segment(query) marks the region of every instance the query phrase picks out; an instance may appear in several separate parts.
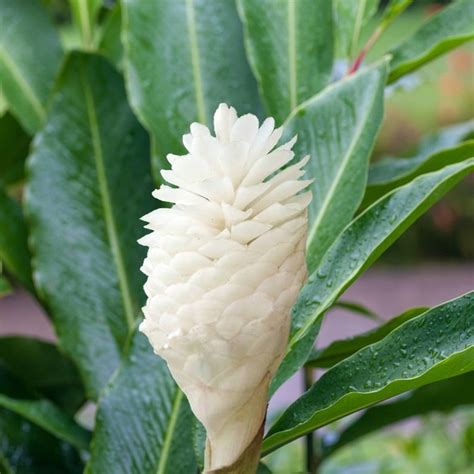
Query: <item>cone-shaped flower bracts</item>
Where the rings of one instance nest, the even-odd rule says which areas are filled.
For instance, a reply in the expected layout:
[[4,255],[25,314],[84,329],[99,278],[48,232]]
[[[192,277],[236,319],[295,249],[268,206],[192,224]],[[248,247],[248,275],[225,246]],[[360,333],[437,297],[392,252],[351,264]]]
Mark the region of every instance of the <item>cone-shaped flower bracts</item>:
[[274,128],[274,121],[269,117],[260,127],[256,116],[249,114],[238,118],[235,110],[221,103],[214,116],[215,138],[205,126],[195,123],[191,125],[191,133],[182,138],[188,154],[183,156],[167,155],[173,169],[162,172],[163,178],[174,187],[163,185],[153,194],[156,198],[173,204],[171,208],[160,208],[143,217],[152,232],[139,242],[150,248],[141,270],[149,277],[144,288],[148,298],[144,311],[145,318],[140,327],[149,339],[156,353],[166,360],[173,376],[188,398],[192,409],[207,431],[206,469],[217,469],[234,463],[255,437],[265,417],[268,385],[284,354],[289,332],[290,312],[306,276],[304,252],[307,228],[307,206],[311,198],[310,192],[303,191],[310,181],[302,180],[303,168],[309,157],[285,167],[293,158],[292,148],[296,138],[275,149],[283,130]]

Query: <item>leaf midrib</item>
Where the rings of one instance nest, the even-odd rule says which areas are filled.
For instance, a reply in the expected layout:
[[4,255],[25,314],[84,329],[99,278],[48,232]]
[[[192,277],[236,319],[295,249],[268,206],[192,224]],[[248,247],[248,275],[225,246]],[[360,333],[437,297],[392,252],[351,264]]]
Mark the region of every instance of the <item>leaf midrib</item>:
[[176,385],[176,392],[173,400],[171,414],[169,420],[168,428],[166,433],[161,452],[159,459],[159,463],[157,469],[157,474],[165,474],[166,467],[168,460],[172,442],[173,436],[175,430],[178,417],[179,411],[183,397],[183,393]]
[[296,37],[295,28],[296,14],[296,0],[288,0],[287,3],[288,35],[288,51],[289,75],[290,114],[297,106],[297,81],[296,58]]
[[42,123],[46,115],[46,112],[41,102],[38,98],[28,82],[24,78],[20,71],[17,67],[15,63],[2,45],[0,45],[0,60],[2,60],[6,68],[10,71],[12,75],[16,80],[19,86],[23,91],[25,96],[28,100],[40,123]]
[[353,138],[337,172],[333,179],[330,187],[324,198],[317,217],[311,228],[307,241],[307,250],[311,247],[313,240],[322,220],[325,216],[333,196],[338,187],[340,181],[350,161],[350,158],[355,148],[358,144],[369,116],[371,115],[373,107],[377,98],[377,93],[375,93],[370,103],[369,107],[365,108],[366,112],[360,121],[358,126],[355,131]]
[[126,274],[124,262],[119,242],[117,229],[112,209],[111,201],[103,157],[102,146],[100,135],[100,131],[95,108],[93,95],[86,77],[83,66],[81,63],[80,72],[80,79],[86,101],[86,107],[93,148],[93,156],[96,167],[97,177],[102,203],[102,207],[111,251],[116,269],[124,311],[129,333],[131,333],[135,326],[134,306],[128,280]]
[[198,121],[203,124],[207,124],[206,111],[204,99],[200,63],[198,42],[197,37],[195,21],[195,14],[193,0],[186,0],[186,17],[189,43],[192,67],[194,90],[197,112]]

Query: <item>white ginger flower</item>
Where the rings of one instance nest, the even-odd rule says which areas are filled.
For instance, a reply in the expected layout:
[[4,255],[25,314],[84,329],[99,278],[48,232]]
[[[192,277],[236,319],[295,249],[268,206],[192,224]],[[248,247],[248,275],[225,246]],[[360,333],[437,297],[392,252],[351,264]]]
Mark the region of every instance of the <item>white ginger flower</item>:
[[272,151],[282,135],[282,128],[274,129],[274,120],[268,117],[259,128],[258,119],[251,113],[238,118],[234,108],[221,104],[214,115],[215,138],[204,125],[192,123],[190,134],[184,135],[183,142],[189,153],[183,156],[167,155],[173,169],[161,172],[164,179],[175,187],[163,186],[153,192],[153,197],[173,204],[172,208],[160,208],[143,217],[152,232],[139,241],[150,248],[141,270],[149,277],[145,285],[147,300],[140,329],[148,338],[156,353],[166,360],[172,375],[189,400],[192,410],[207,430],[206,466],[209,471],[233,464],[257,435],[265,417],[268,385],[285,353],[290,323],[290,311],[306,277],[305,246],[307,227],[307,206],[311,199],[311,192],[299,193],[311,182],[300,179],[309,156],[280,171],[294,156],[292,149],[297,137]]

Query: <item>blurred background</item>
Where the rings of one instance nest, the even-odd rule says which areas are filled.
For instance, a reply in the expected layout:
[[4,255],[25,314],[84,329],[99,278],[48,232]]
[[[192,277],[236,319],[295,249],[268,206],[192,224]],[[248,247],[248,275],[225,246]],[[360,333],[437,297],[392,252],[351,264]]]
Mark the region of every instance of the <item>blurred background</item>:
[[[344,299],[364,304],[381,318],[388,319],[413,306],[433,306],[474,288],[474,176],[470,175],[414,225],[345,295]],[[384,122],[374,154],[374,161],[389,156],[415,156],[437,138],[428,136],[440,128],[474,119],[474,44],[468,44],[430,64],[388,90]],[[420,420],[411,420],[374,436],[365,437],[359,442],[339,451],[321,467],[324,474],[343,473],[474,473],[474,409],[464,408],[453,413],[432,415]],[[38,336],[47,340],[54,340],[54,332],[38,305],[24,292],[17,290],[0,300],[0,334],[21,334]],[[430,15],[447,3],[417,0],[383,35],[368,56],[374,60],[409,35]],[[331,312],[326,318],[317,345],[322,347],[335,340],[375,327],[379,322],[339,309]],[[43,0],[51,16],[60,28],[64,45],[70,48],[80,43],[72,27],[66,0]],[[5,112],[0,90],[0,118],[4,125],[0,130],[0,153],[8,153],[2,148],[3,132],[16,137],[16,148],[7,152],[26,156],[30,139],[11,115]],[[296,442],[270,456],[269,465],[275,473],[295,473],[291,466],[300,465],[303,454],[302,443]],[[270,417],[275,416],[284,405],[294,400],[303,388],[302,376],[296,376],[278,391],[271,404]],[[361,39],[362,45],[373,27],[370,23]],[[90,423],[93,416],[93,408],[85,417],[85,422]],[[317,436],[331,437],[331,428]],[[15,192],[22,194],[20,185]]]

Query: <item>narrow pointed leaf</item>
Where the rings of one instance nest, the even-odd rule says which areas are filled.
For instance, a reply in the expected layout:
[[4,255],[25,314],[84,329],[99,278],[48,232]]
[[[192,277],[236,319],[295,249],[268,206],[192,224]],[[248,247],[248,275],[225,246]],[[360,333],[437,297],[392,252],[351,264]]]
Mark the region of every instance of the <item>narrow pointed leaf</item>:
[[[0,274],[0,298],[6,296],[12,292],[12,288],[11,285],[5,276]],[[1,262],[0,265],[1,267]]]
[[11,111],[27,131],[33,134],[39,129],[46,116],[46,105],[49,94],[62,57],[62,53],[57,33],[54,28],[40,2],[23,0],[19,1],[0,0],[0,81],[2,85],[2,90]]
[[52,403],[46,399],[38,400],[31,400],[15,399],[4,395],[0,393],[0,407],[7,409],[21,416],[57,438],[66,442],[79,449],[87,449],[90,437],[89,432],[75,423],[74,420],[60,410]]
[[261,92],[267,113],[273,116],[280,125],[297,106],[314,95],[326,86],[331,76],[333,60],[333,22],[331,1],[325,0],[238,0],[239,11],[245,28],[246,50]]
[[383,94],[388,63],[384,61],[332,86],[299,107],[291,116],[285,126],[285,134],[288,139],[297,134],[298,139],[294,148],[297,158],[310,153],[311,158],[306,168],[306,176],[314,181],[311,187],[313,197],[309,207],[309,220],[307,254],[308,269],[310,273],[316,268],[324,254],[337,236],[350,221],[362,199],[366,184],[369,159],[383,116]]
[[474,370],[466,374],[444,380],[416,389],[406,397],[384,404],[370,408],[361,416],[344,429],[335,443],[324,447],[326,457],[338,449],[368,434],[412,417],[424,415],[435,412],[447,412],[460,407],[474,404]]
[[109,13],[104,23],[102,34],[99,44],[99,51],[107,57],[119,70],[123,70],[123,49],[120,36],[121,32],[122,17],[120,4],[116,3]]
[[474,370],[474,291],[463,296],[434,308],[408,321],[380,341],[365,348],[338,364],[328,371],[299,399],[289,407],[271,429],[264,443],[264,452],[267,453],[303,435],[342,417],[373,404],[410,390]]
[[191,122],[198,122],[208,125],[212,125],[212,115],[220,102],[225,102],[235,107],[240,113],[255,112],[258,105],[257,87],[245,57],[242,35],[242,27],[233,1],[157,0],[148,2],[140,0],[124,0],[122,4],[123,24],[123,40],[125,52],[125,67],[129,94],[133,108],[154,137],[158,167],[168,166],[164,158],[169,153],[180,153],[184,151],[181,139],[188,129]]
[[375,203],[355,219],[339,236],[324,257],[318,269],[309,278],[292,310],[292,324],[287,353],[272,383],[273,390],[279,386],[305,363],[310,354],[312,346],[325,311],[330,307],[350,284],[378,258],[409,226],[467,174],[474,170],[474,160],[469,160],[464,162],[448,166],[439,171],[420,176],[407,185],[398,188]]
[[380,340],[392,331],[408,320],[413,318],[426,311],[426,308],[413,308],[394,318],[374,329],[347,339],[335,341],[325,348],[319,349],[314,349],[312,354],[305,365],[313,367],[327,368],[332,366],[356,352],[364,347],[374,343]]
[[353,58],[359,45],[362,29],[373,16],[376,13],[379,1],[377,0],[333,0],[335,20],[335,36],[337,56],[341,58]]
[[143,234],[139,218],[150,210],[152,204],[150,194],[152,187],[149,162],[149,143],[146,133],[137,122],[128,106],[121,78],[105,59],[93,55],[74,53],[68,59],[55,92],[45,128],[36,138],[32,155],[29,161],[29,180],[27,192],[27,206],[31,228],[30,242],[34,254],[35,282],[52,315],[61,346],[77,365],[89,396],[96,397],[100,389],[118,366],[123,348],[139,314],[143,296],[143,281],[139,269],[145,253],[135,241]]
[[12,275],[28,289],[33,291],[33,286],[31,274],[30,255],[27,245],[27,230],[20,204],[7,195],[4,190],[0,188],[0,259],[7,270]]
[[74,414],[85,399],[84,390],[77,371],[70,361],[58,349],[55,345],[36,339],[18,336],[5,336],[0,338],[0,363],[19,379],[29,389],[45,398],[51,399],[55,404],[69,414]]
[[348,311],[352,312],[368,319],[379,322],[384,320],[380,316],[367,307],[356,302],[344,300],[338,300],[332,307],[344,309]]
[[460,162],[474,157],[474,140],[469,140],[451,148],[442,149],[432,154],[427,154],[422,152],[417,156],[410,158],[386,158],[374,164],[369,171],[369,180],[365,195],[360,208],[365,208],[395,188],[405,184],[409,182],[419,175],[438,170],[449,164]]
[[86,473],[107,472],[110,466],[114,466],[114,474],[137,472],[141,474],[155,474],[194,473],[197,469],[192,443],[192,431],[193,417],[186,399],[174,382],[164,361],[154,354],[148,341],[138,330],[132,338],[129,351],[120,369],[101,395],[96,420],[96,428],[92,444],[91,458],[86,469]]
[[392,57],[389,82],[393,82],[400,77],[417,69],[428,62],[474,38],[474,2],[470,0],[456,0],[424,23],[414,34],[391,51]]

